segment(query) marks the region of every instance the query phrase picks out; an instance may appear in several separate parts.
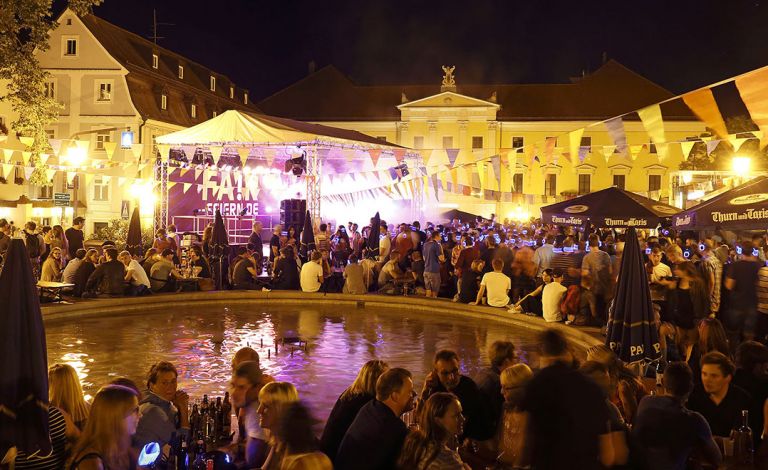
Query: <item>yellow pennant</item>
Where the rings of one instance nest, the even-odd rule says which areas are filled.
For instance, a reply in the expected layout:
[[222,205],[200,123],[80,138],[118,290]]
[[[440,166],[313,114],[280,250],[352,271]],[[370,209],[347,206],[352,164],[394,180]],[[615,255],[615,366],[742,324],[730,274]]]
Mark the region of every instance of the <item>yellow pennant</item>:
[[24,166],[27,166],[29,163],[32,153],[27,151],[23,151],[22,154],[23,162]]
[[183,193],[186,194],[191,187],[193,185],[190,183],[183,183]]
[[13,155],[14,151],[13,149],[3,149],[3,157],[4,155],[3,161],[6,162],[11,162],[12,160]]
[[138,159],[142,157],[142,155],[144,144],[138,143],[134,144],[132,144],[130,150],[134,157],[134,158]]
[[161,162],[168,162],[169,160],[169,153],[171,149],[171,146],[166,144],[160,144],[157,146],[160,154]]
[[32,137],[22,136],[24,137],[19,137],[19,141],[27,147],[31,147],[34,143],[34,138]]
[[111,142],[107,141],[103,143],[103,145],[109,160],[111,160],[113,157],[117,144],[116,142]]
[[573,166],[580,164],[578,157],[582,137],[584,132],[584,128],[583,128],[568,133],[570,159]]

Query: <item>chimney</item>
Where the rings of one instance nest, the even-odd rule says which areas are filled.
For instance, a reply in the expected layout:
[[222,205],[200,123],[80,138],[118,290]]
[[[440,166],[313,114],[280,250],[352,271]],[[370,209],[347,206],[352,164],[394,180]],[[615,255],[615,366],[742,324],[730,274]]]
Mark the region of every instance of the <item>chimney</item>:
[[316,63],[314,60],[310,60],[308,64],[308,75],[311,75],[315,73],[316,69]]
[[605,64],[608,60],[608,55],[607,51],[604,51],[602,54],[602,64]]

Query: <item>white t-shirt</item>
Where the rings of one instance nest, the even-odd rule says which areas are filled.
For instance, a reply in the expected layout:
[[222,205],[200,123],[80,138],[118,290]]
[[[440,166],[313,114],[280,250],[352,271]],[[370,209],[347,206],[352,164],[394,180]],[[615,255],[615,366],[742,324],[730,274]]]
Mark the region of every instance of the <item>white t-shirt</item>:
[[388,234],[384,234],[386,235],[380,237],[379,248],[379,252],[380,260],[386,260],[388,257],[391,250],[391,241]]
[[323,275],[323,271],[322,266],[315,262],[307,262],[301,267],[300,278],[300,284],[303,292],[317,292],[320,288],[322,284],[318,281],[318,277]]
[[653,282],[658,282],[665,277],[669,277],[673,275],[671,268],[665,264],[660,262],[660,263],[652,268],[652,273],[650,281]]
[[481,281],[481,286],[486,286],[487,301],[489,306],[498,307],[503,307],[509,304],[508,292],[511,288],[511,281],[508,276],[500,272],[489,272],[484,275]]
[[568,288],[557,282],[551,282],[545,286],[542,293],[542,302],[543,318],[548,322],[553,322],[562,321],[562,317],[560,307],[563,296],[566,292]]
[[150,281],[144,269],[138,261],[132,259],[129,264],[127,269],[131,274],[131,284],[134,286],[144,285],[148,288],[152,287],[151,286]]

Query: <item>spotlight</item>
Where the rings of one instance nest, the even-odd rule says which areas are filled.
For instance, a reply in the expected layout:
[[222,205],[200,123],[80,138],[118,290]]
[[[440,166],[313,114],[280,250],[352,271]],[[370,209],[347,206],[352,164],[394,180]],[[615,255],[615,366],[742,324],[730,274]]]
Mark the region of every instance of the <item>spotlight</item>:
[[284,170],[286,173],[290,172],[294,175],[298,177],[302,175],[302,173],[306,171],[307,164],[306,163],[305,155],[303,152],[300,156],[296,157],[286,160]]
[[389,171],[392,179],[396,179],[400,180],[410,174],[406,163],[390,168]]

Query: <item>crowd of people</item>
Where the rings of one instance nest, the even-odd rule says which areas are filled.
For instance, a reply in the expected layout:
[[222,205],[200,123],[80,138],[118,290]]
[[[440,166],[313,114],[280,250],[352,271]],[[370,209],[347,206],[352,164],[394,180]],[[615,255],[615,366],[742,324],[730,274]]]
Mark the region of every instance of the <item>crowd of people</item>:
[[[314,413],[293,384],[276,380],[261,369],[258,353],[249,347],[238,350],[232,359],[232,378],[228,385],[234,414],[231,438],[219,443],[217,451],[227,453],[235,468],[299,470],[354,469],[453,470],[480,469],[583,469],[620,468],[655,469],[718,468],[724,460],[732,430],[741,425],[742,409],[751,412],[756,467],[768,462],[766,457],[768,362],[768,347],[752,340],[738,345],[735,365],[727,354],[713,350],[703,355],[698,373],[685,361],[670,362],[662,374],[660,385],[650,384],[625,365],[605,346],[591,347],[581,362],[560,329],[545,329],[537,336],[538,364],[521,362],[514,344],[498,340],[489,346],[487,367],[470,377],[462,373],[462,359],[455,350],[438,350],[420,388],[411,372],[378,359],[368,360],[335,403],[322,430],[315,427]],[[196,408],[190,409],[190,396],[178,387],[179,374],[175,364],[161,360],[151,367],[141,388],[129,378],[117,377],[99,389],[90,403],[86,400],[74,367],[56,363],[49,368],[49,429],[53,452],[49,455],[15,455],[16,469],[47,468],[127,470],[135,467],[140,449],[153,441],[170,453],[169,445],[180,440],[195,442],[189,430]]]

